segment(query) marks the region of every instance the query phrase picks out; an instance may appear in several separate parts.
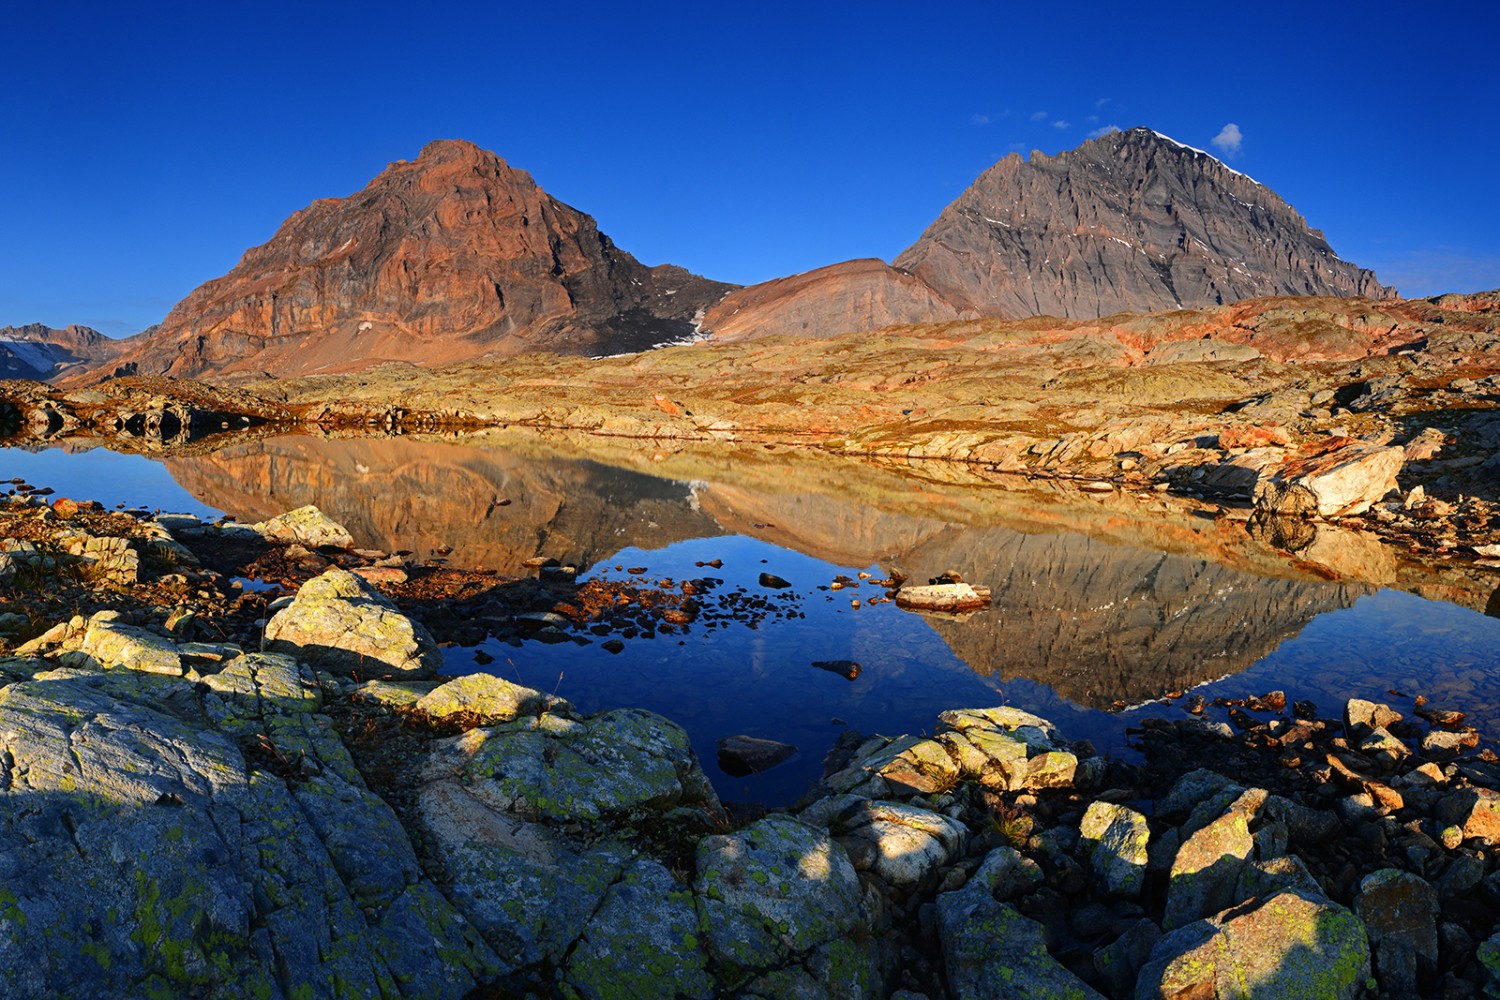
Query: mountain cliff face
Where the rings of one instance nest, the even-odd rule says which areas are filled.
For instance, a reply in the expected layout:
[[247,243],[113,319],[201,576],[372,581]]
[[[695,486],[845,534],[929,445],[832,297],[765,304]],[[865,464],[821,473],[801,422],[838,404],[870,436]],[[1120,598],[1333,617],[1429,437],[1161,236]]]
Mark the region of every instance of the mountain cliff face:
[[1093,318],[1124,311],[1144,312],[1207,306],[1253,297],[1280,295],[1395,297],[1371,272],[1338,259],[1324,238],[1273,191],[1205,154],[1142,127],[1097,138],[1053,157],[1034,152],[1028,161],[1013,153],[982,174],[893,264],[914,273],[958,308],[1011,319],[1034,315]]
[[19,326],[0,327],[0,378],[17,378],[44,381],[84,365],[102,362],[119,352],[121,342],[107,337],[90,328],[73,324],[59,330],[37,323]]
[[635,350],[693,334],[695,317],[734,286],[708,281],[677,267],[645,267],[599,231],[593,219],[544,193],[528,174],[466,141],[438,141],[426,146],[417,160],[394,162],[363,190],[347,198],[319,200],[288,218],[268,243],[248,251],[232,271],[199,287],[173,309],[160,327],[130,341],[114,370],[149,375],[191,376],[236,371],[290,374],[352,370],[389,360],[431,365],[533,350],[597,354]]

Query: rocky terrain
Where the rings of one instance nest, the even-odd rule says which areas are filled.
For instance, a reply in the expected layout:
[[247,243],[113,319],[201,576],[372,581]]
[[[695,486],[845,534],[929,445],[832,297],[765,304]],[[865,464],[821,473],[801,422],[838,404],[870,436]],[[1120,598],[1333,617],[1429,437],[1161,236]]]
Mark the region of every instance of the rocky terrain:
[[249,250],[231,272],[196,289],[155,328],[120,344],[119,355],[94,372],[191,377],[208,373],[299,374],[348,370],[396,360],[425,365],[538,350],[587,355],[637,350],[693,334],[695,316],[734,286],[706,280],[673,266],[645,267],[599,231],[593,219],[544,193],[528,174],[466,141],[430,143],[416,160],[394,162],[361,191],[345,198],[322,199],[288,217],[269,242]]
[[[1138,731],[1138,764],[1099,756],[1043,719],[1005,706],[955,709],[938,717],[932,736],[846,736],[825,762],[822,780],[790,810],[726,813],[680,728],[664,717],[624,707],[585,716],[562,699],[485,674],[437,678],[434,638],[383,593],[376,553],[352,551],[347,530],[308,509],[248,527],[106,513],[89,503],[31,495],[0,503],[4,597],[0,667],[0,859],[0,978],[7,996],[690,996],[1198,998],[1256,994],[1327,998],[1464,997],[1500,992],[1500,763],[1459,712],[1407,692],[1327,708],[1269,693],[1180,709]],[[319,554],[329,568],[281,598],[244,593],[212,564],[236,543]],[[71,600],[87,614],[49,614],[47,600]]]
[[911,272],[959,308],[1011,318],[1039,315],[1086,319],[1118,313],[1197,308],[1274,295],[1356,296],[1378,300],[1395,296],[1371,272],[1338,259],[1324,237],[1270,189],[1207,155],[1143,127],[1099,137],[1055,156],[1010,154],[981,175],[893,264]]

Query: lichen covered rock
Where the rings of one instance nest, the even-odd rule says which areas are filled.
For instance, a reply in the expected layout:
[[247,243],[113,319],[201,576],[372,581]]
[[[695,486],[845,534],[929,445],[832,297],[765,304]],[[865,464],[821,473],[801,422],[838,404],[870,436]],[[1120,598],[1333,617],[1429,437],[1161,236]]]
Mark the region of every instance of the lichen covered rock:
[[334,568],[301,586],[294,600],[271,618],[265,629],[266,649],[299,657],[333,673],[362,677],[391,677],[414,680],[433,675],[443,662],[436,642],[422,625],[412,622],[364,580],[346,570]]

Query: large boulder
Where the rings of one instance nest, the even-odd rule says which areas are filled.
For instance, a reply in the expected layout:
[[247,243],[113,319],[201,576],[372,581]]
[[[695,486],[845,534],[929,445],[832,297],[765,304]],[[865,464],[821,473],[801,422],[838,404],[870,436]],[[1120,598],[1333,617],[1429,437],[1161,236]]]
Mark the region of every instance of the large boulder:
[[966,842],[967,830],[962,824],[942,814],[905,803],[866,801],[848,810],[838,818],[845,835],[840,838],[858,869],[873,871],[890,886],[905,887],[917,885],[953,858]]
[[[417,791],[416,819],[435,858],[442,886],[512,971],[543,962],[562,964],[570,954],[579,958],[578,987],[589,995],[620,962],[621,931],[600,925],[596,915],[612,903],[606,895],[634,869],[640,889],[614,895],[614,913],[631,900],[657,908],[673,924],[681,915],[671,896],[688,892],[686,885],[667,890],[655,871],[639,869],[637,849],[614,831],[625,825],[647,826],[672,843],[700,834],[708,821],[721,815],[719,804],[680,727],[642,710],[617,710],[582,720],[546,711],[438,742],[423,767]],[[687,963],[695,944],[661,939],[661,949]],[[694,994],[694,978],[679,980],[684,992]],[[579,954],[581,937],[591,943]]]
[[1088,854],[1096,882],[1109,894],[1132,898],[1139,895],[1146,875],[1150,832],[1145,816],[1123,805],[1100,801],[1090,804],[1080,823],[1080,843]]
[[871,994],[875,981],[868,935],[869,921],[858,876],[843,849],[826,833],[785,816],[769,816],[738,832],[704,838],[698,846],[694,890],[698,896],[712,957],[732,978],[783,969],[808,953],[821,953],[841,970],[834,981],[825,984],[826,995],[856,997]]
[[944,958],[950,994],[955,997],[1004,997],[1019,1000],[1104,1000],[1100,995],[1058,962],[1047,950],[1042,925],[1022,915],[1013,905],[995,900],[992,877],[999,873],[986,864],[962,889],[937,896],[938,931]]
[[252,526],[256,531],[269,540],[290,544],[299,544],[308,548],[331,547],[343,549],[351,548],[354,544],[354,539],[344,526],[330,518],[314,505],[306,505]]
[[393,604],[359,576],[337,567],[302,585],[293,601],[270,618],[265,631],[265,649],[300,657],[332,673],[362,677],[394,677],[398,679],[419,679],[433,675],[443,662],[436,642],[423,626],[402,615]]
[[1347,910],[1322,898],[1302,891],[1289,890],[1174,930],[1159,939],[1138,979],[1135,1000],[1246,1000],[1253,997],[1295,997],[1301,1000],[1351,1000],[1362,995],[1370,970],[1369,945],[1363,924]]
[[1323,450],[1285,464],[1256,483],[1254,497],[1257,510],[1276,515],[1334,517],[1363,513],[1397,487],[1396,477],[1406,458],[1400,447],[1381,447],[1358,441],[1340,439],[1324,446]]
[[1418,992],[1419,961],[1429,968],[1435,966],[1438,956],[1436,917],[1439,911],[1438,895],[1432,886],[1416,875],[1396,869],[1383,869],[1364,877],[1353,910],[1364,923],[1375,952],[1375,963],[1383,988],[1392,995],[1415,996]]

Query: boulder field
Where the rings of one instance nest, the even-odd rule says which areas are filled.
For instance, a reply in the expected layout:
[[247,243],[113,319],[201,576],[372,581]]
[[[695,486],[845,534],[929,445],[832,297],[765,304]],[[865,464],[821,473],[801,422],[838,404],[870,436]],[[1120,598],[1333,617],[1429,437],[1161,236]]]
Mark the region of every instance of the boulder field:
[[1118,998],[1464,996],[1500,992],[1500,766],[1457,712],[1419,709],[1420,723],[1375,702],[1350,701],[1339,720],[1270,695],[1230,707],[1236,728],[1199,719],[1145,725],[1142,764],[1105,759],[1038,716],[1004,706],[944,711],[928,736],[845,736],[827,759],[822,780],[792,809],[727,813],[676,723],[629,707],[584,716],[565,701],[486,674],[439,678],[434,641],[355,574],[332,568],[274,611],[264,650],[190,641],[108,611],[57,623],[0,660],[0,982],[6,997],[658,996]]

